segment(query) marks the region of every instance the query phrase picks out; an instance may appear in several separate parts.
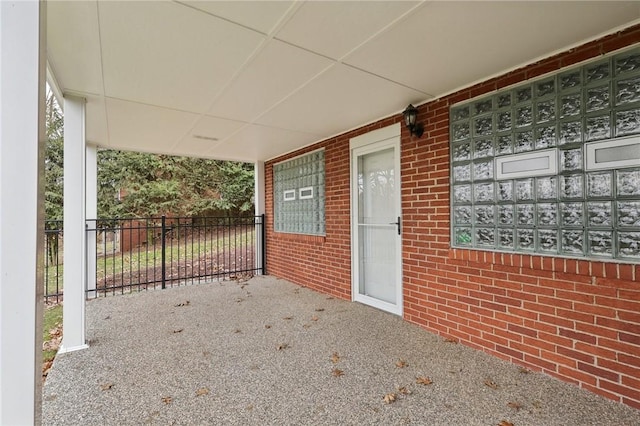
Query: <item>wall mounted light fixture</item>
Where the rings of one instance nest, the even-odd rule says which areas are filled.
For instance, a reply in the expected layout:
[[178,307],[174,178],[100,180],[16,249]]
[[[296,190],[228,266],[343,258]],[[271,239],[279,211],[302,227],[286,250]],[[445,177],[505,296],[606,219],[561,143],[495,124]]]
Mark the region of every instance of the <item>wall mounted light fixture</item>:
[[417,121],[418,109],[411,104],[409,104],[407,108],[404,110],[403,115],[406,127],[409,129],[410,135],[420,137],[423,135],[424,129],[423,125],[415,122]]

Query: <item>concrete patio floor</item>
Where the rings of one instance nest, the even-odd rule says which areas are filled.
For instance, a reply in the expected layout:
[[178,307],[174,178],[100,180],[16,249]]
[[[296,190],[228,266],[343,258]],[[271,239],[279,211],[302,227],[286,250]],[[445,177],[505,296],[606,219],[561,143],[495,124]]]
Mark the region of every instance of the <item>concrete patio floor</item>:
[[[485,354],[435,336],[394,316],[363,305],[336,299],[267,275],[244,282],[229,281],[97,299],[87,302],[88,350],[58,355],[45,383],[43,399],[43,421],[44,425],[72,424],[95,425],[154,424],[206,425],[213,424],[264,425],[275,424],[354,425],[376,424],[457,425],[497,425],[506,420],[514,425],[640,425],[640,412],[544,375],[528,371]],[[417,378],[429,378],[433,384],[417,384]],[[396,400],[387,404],[383,397],[394,393]]]

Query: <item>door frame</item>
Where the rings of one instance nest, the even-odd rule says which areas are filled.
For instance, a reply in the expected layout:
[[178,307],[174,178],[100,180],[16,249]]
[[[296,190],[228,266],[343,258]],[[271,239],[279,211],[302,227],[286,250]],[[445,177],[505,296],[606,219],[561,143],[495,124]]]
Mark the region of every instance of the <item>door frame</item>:
[[400,139],[401,131],[400,122],[390,126],[372,131],[354,138],[350,138],[350,162],[349,179],[350,183],[351,255],[351,279],[352,301],[360,302],[387,312],[402,316],[403,312],[402,249],[402,233],[396,240],[396,305],[368,296],[359,294],[359,257],[357,203],[358,192],[357,171],[357,160],[356,149],[360,155],[394,147],[395,154],[394,163],[397,187],[397,193],[395,203],[398,216],[402,219],[401,199]]

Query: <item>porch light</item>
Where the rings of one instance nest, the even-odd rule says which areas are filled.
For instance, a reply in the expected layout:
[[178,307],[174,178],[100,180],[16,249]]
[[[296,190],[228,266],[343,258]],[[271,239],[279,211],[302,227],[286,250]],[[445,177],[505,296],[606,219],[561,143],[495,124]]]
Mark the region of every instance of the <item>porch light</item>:
[[404,110],[403,115],[405,122],[405,124],[409,131],[410,135],[420,137],[424,134],[423,133],[424,129],[422,124],[416,123],[418,113],[418,109],[411,104],[409,104],[407,108]]

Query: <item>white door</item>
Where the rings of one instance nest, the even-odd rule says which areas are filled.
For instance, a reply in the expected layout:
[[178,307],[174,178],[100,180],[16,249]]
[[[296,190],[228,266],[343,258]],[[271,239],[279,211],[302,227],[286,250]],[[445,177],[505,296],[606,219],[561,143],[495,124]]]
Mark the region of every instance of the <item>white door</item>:
[[402,314],[401,243],[399,149],[400,136],[389,138],[352,149],[351,180],[352,212],[353,300],[358,301],[398,315]]

